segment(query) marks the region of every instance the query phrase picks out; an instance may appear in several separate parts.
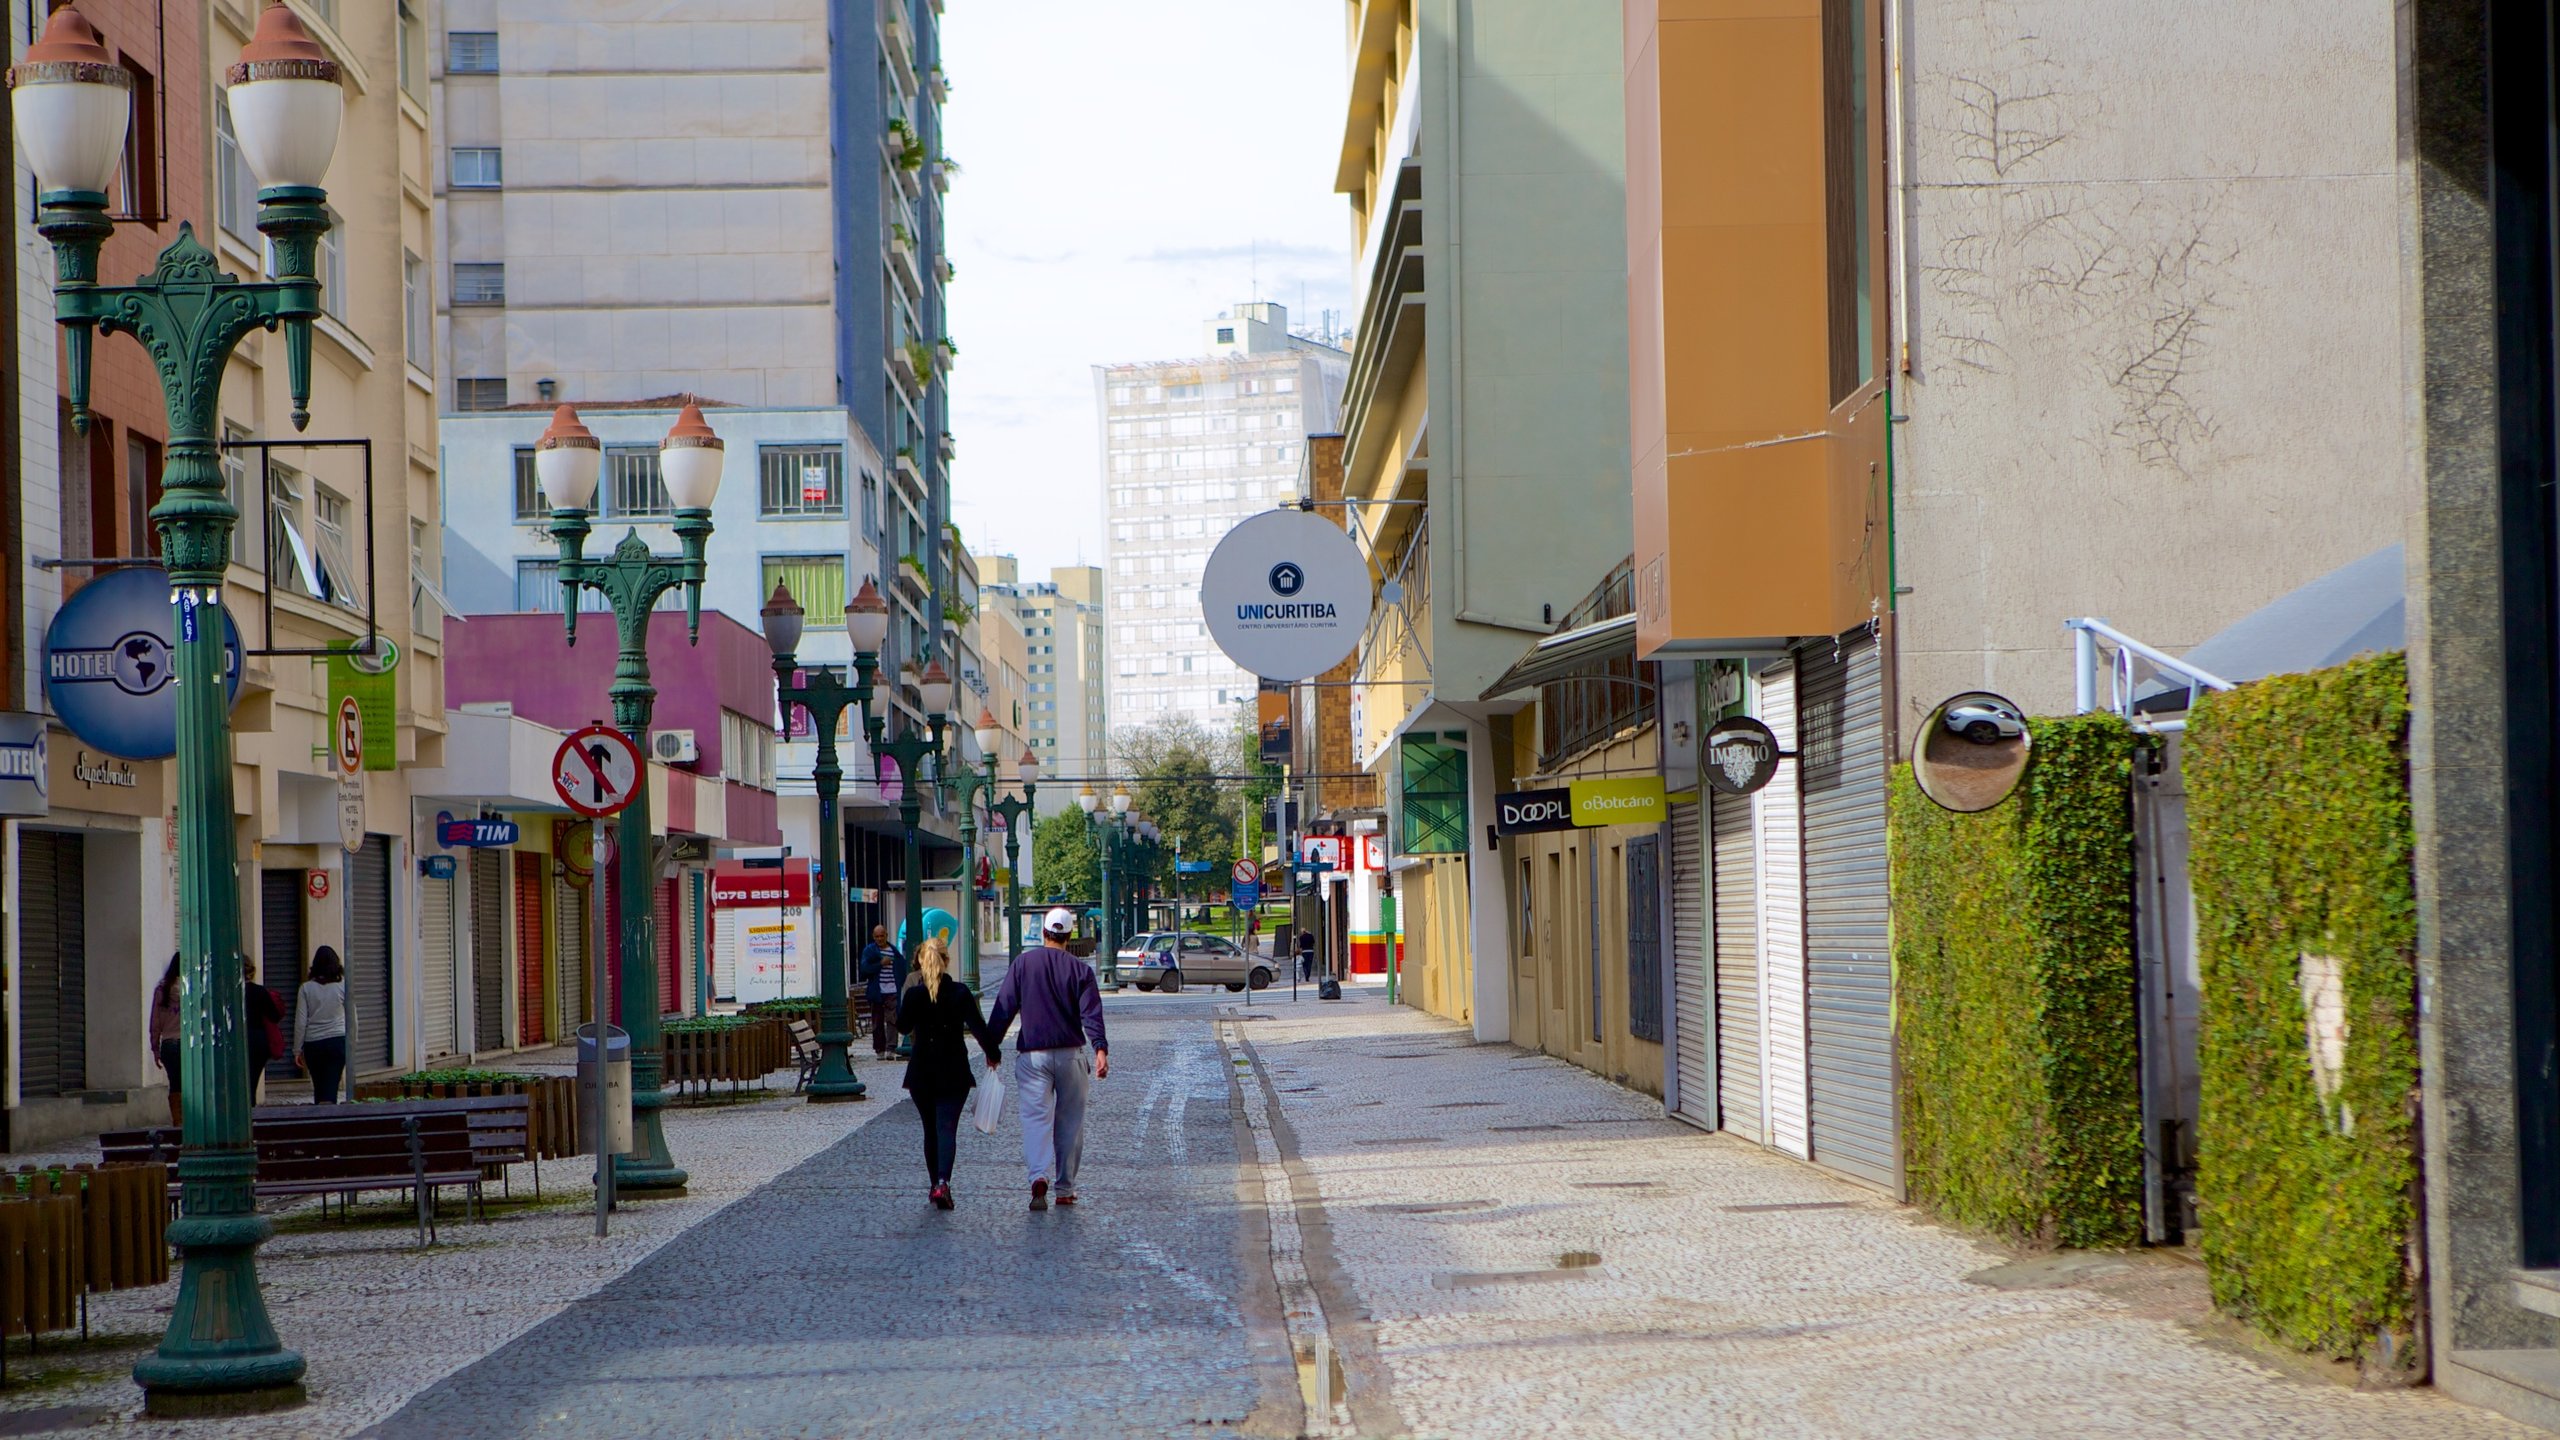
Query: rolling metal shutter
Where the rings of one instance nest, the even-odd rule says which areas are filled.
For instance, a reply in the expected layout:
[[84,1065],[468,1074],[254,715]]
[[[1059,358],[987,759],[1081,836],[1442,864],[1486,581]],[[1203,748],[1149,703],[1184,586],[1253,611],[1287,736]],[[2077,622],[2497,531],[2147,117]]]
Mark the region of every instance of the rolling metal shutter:
[[736,974],[745,937],[740,921],[740,911],[733,906],[714,910],[714,937],[713,982],[715,994],[719,999],[734,1000],[738,995]]
[[471,887],[472,987],[474,1010],[473,1034],[475,1051],[494,1051],[506,1048],[504,1017],[504,969],[506,961],[506,908],[504,860],[493,850],[473,850],[471,857]]
[[[264,1073],[272,1079],[292,1079],[298,1074],[289,1052],[297,1021],[300,986],[305,976],[305,874],[296,870],[272,869],[260,871],[259,944],[259,980],[277,997],[283,1011],[281,1022],[287,1053],[271,1057]],[[355,997],[351,950],[341,957],[349,967],[348,996]],[[372,1022],[369,1014],[359,1014],[360,1025]],[[352,884],[351,871],[344,882]]]
[[[1806,1048],[1806,997],[1802,807],[1797,759],[1782,760],[1770,783],[1753,796],[1760,857],[1758,923],[1761,994],[1762,1065],[1771,1146],[1802,1158],[1810,1158],[1809,1091]],[[1791,664],[1771,670],[1761,681],[1760,714],[1783,752],[1797,749],[1797,674]]]
[[1872,632],[1835,644],[1825,640],[1800,652],[1805,856],[1806,938],[1813,1160],[1899,1193],[1894,1086],[1891,973],[1887,937],[1886,789],[1880,648]]
[[682,1011],[682,933],[678,923],[679,902],[677,881],[669,876],[658,883],[655,899],[655,946],[659,970],[658,981],[662,1015]]
[[1674,1113],[1711,1131],[1717,1124],[1716,1068],[1714,1060],[1715,991],[1707,965],[1703,803],[1670,807],[1672,966],[1674,1021],[1679,1108]]
[[348,974],[348,996],[354,1011],[354,1043],[348,1060],[351,1075],[392,1067],[394,1021],[393,1004],[389,842],[385,836],[368,835],[361,850],[349,858],[348,944],[344,958]]
[[21,830],[19,850],[19,917],[21,954],[19,1002],[20,1087],[23,1096],[51,1096],[85,1089],[85,851],[79,834]]
[[541,1045],[546,1037],[544,1008],[545,978],[549,963],[543,942],[542,896],[544,888],[545,856],[519,852],[515,858],[515,929],[518,1017],[517,1042],[521,1047]]
[[588,888],[573,884],[564,874],[553,881],[560,982],[559,1010],[564,1032],[573,1034],[576,1026],[587,1022],[592,1009]]
[[1768,1138],[1763,1094],[1757,924],[1757,869],[1751,797],[1718,794],[1710,801],[1715,1015],[1717,1026],[1717,1093],[1721,1127],[1764,1144]]
[[453,1054],[457,1047],[457,991],[454,905],[456,886],[452,879],[421,878],[418,889],[418,908],[421,966],[423,1059],[439,1058]]

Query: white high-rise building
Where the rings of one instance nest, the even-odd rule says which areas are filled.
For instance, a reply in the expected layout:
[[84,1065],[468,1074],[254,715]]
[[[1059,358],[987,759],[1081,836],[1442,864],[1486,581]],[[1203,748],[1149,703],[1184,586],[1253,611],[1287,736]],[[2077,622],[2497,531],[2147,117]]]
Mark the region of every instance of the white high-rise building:
[[1214,730],[1232,721],[1236,705],[1253,697],[1257,679],[1226,660],[1207,633],[1196,598],[1205,562],[1219,541],[1238,520],[1297,497],[1306,435],[1335,430],[1350,358],[1330,345],[1290,334],[1285,306],[1253,302],[1205,323],[1205,353],[1189,359],[1096,367],[1107,532],[1110,722],[1141,726],[1172,713],[1190,713]]
[[1107,742],[1110,718],[1106,700],[1104,570],[1090,566],[1055,567],[1048,582],[1022,581],[1013,556],[991,556],[981,561],[984,592],[1009,606],[1025,641],[1026,697],[1025,734],[1029,746],[1040,758],[1044,783],[1037,796],[1043,815],[1072,804],[1083,783],[1108,771]]

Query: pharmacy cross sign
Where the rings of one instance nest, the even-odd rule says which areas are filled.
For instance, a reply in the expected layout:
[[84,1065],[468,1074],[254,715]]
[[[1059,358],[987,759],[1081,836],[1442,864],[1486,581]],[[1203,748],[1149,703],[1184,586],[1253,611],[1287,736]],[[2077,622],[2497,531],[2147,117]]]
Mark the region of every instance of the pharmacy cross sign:
[[619,813],[634,796],[641,773],[642,760],[635,744],[620,731],[608,725],[592,725],[566,735],[555,754],[552,770],[555,791],[570,809],[592,818]]

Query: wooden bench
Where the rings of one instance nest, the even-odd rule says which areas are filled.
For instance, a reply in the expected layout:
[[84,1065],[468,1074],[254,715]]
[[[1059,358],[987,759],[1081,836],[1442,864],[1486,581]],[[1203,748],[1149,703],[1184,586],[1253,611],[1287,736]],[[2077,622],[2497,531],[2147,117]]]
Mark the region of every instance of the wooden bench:
[[[420,1243],[435,1239],[435,1199],[443,1187],[461,1187],[475,1206],[488,1171],[529,1157],[529,1105],[522,1096],[323,1106],[265,1107],[253,1112],[253,1141],[258,1155],[254,1192],[261,1197],[311,1195],[348,1197],[370,1190],[407,1190],[414,1194]],[[100,1142],[106,1160],[175,1163],[183,1148],[182,1131],[166,1126],[107,1133]]]

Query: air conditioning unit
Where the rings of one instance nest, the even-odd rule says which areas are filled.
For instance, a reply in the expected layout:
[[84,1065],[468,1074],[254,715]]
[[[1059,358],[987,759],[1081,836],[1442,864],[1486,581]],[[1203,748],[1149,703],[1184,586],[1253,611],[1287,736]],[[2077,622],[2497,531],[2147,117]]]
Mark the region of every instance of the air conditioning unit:
[[653,758],[669,764],[689,764],[699,760],[700,754],[695,731],[690,729],[670,729],[655,732],[652,737]]

